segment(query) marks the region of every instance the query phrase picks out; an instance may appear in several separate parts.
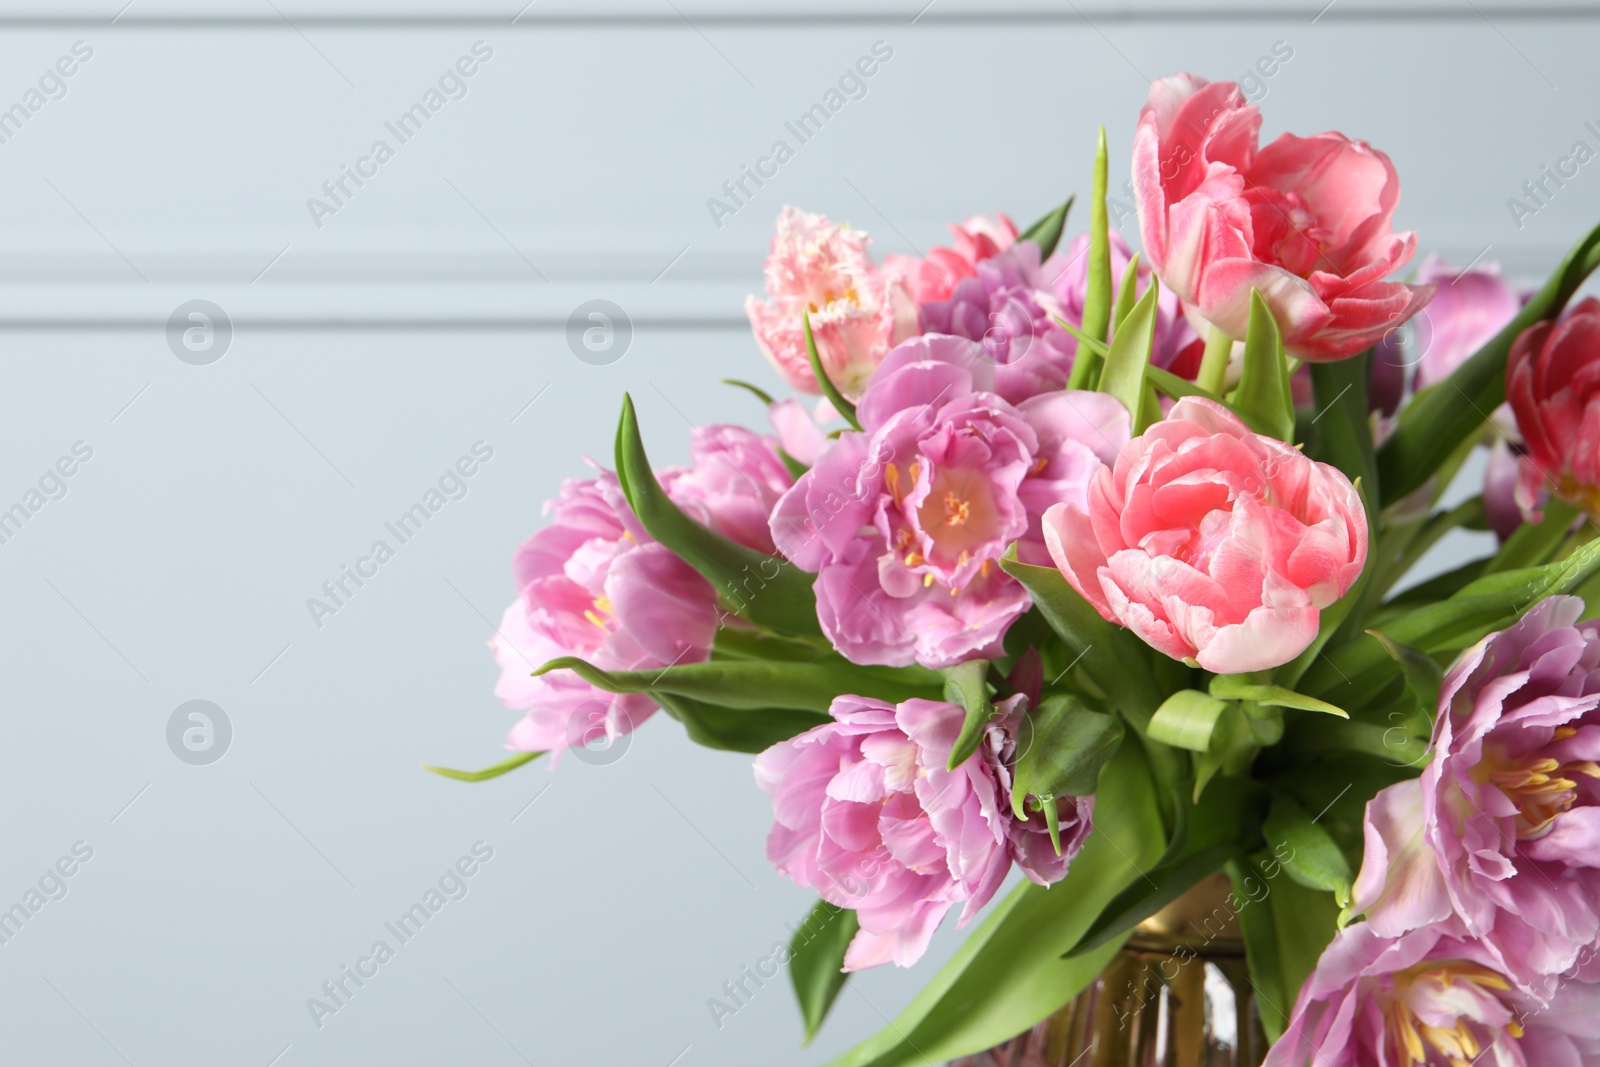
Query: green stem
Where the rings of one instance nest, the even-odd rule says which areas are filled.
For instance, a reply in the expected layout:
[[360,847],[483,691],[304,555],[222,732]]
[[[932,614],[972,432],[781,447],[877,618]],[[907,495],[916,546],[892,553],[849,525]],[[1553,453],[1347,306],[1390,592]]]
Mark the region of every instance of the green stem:
[[1484,521],[1482,497],[1478,495],[1445,512],[1437,512],[1425,518],[1405,524],[1392,524],[1381,533],[1377,543],[1374,579],[1378,596],[1387,596],[1389,592],[1442,537],[1461,526]]
[[1225,382],[1227,369],[1234,342],[1232,338],[1213,325],[1207,340],[1201,364],[1195,383],[1200,388],[1215,395],[1222,395]]

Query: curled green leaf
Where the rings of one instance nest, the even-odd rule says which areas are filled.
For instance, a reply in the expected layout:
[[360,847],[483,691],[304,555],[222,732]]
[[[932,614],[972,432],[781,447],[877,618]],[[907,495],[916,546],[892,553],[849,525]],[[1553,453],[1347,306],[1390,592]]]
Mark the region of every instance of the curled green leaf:
[[948,760],[948,769],[953,770],[967,760],[977,749],[981,741],[984,729],[996,712],[990,700],[986,677],[989,665],[986,660],[974,660],[945,669],[944,700],[962,706],[966,712],[963,725]]
[[1196,752],[1207,752],[1211,749],[1214,730],[1220,718],[1229,706],[1226,701],[1192,689],[1184,689],[1173,694],[1164,701],[1150,721],[1149,736],[1154,740]]
[[1095,793],[1102,768],[1115,754],[1123,739],[1124,729],[1116,717],[1094,710],[1077,697],[1062,695],[1047,698],[1025,716],[1019,729],[1012,790],[1014,815],[1026,819],[1024,799],[1031,796],[1039,800],[1049,820],[1054,817],[1054,799],[1065,796],[1085,796]]
[[769,406],[776,402],[774,398],[764,390],[753,384],[739,379],[723,378],[720,383],[742,389],[752,394],[764,404]]
[[644,448],[632,399],[625,395],[617,433],[615,453],[618,480],[630,507],[648,533],[707,579],[736,614],[758,625],[787,635],[820,636],[812,576],[786,561],[735,543],[691,519],[669,498],[654,475]]
[[485,781],[501,776],[530,762],[544,754],[543,752],[521,752],[501,762],[477,771],[465,771],[431,765],[422,765],[423,769],[440,776],[460,781],[473,782]]

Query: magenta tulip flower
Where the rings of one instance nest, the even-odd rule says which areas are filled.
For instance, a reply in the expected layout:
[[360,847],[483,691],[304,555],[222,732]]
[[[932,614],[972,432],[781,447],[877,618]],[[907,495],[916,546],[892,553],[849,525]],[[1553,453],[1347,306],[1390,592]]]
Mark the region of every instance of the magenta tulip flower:
[[1284,1035],[1267,1055],[1263,1067],[1570,1067],[1580,1067],[1600,1061],[1600,986],[1574,979],[1554,985],[1547,1001],[1518,988],[1501,972],[1494,956],[1452,924],[1420,929],[1396,938],[1384,938],[1363,922],[1340,931],[1301,990]]
[[822,629],[840,652],[857,663],[943,667],[974,658],[998,656],[1007,627],[1031,605],[1026,589],[1000,569],[999,562],[1014,541],[1024,562],[1047,563],[1039,522],[1045,509],[1059,500],[1084,502],[1091,478],[1129,437],[1129,413],[1107,393],[1058,390],[1013,405],[994,392],[996,369],[976,342],[953,336],[927,335],[902,344],[883,362],[856,410],[863,430],[843,433],[779,502],[772,516],[772,535],[783,557],[817,576],[814,586]]
[[1353,903],[1380,935],[1390,936],[1458,917],[1468,935],[1483,940],[1503,970],[1522,983],[1571,969],[1600,936],[1600,742],[1600,625],[1579,622],[1582,600],[1563,596],[1540,601],[1511,629],[1492,635],[1464,653],[1445,677],[1433,739],[1434,757],[1420,779],[1389,786],[1368,804],[1365,856]]

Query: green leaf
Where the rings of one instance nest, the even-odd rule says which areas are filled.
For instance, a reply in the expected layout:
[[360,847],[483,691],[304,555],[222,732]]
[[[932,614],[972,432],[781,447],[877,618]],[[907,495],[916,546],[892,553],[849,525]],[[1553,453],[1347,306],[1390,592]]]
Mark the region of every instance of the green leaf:
[[1448,599],[1482,576],[1488,562],[1487,558],[1468,561],[1468,562],[1402,591],[1383,606],[1386,612],[1395,607],[1407,608]]
[[1442,382],[1420,393],[1402,412],[1397,429],[1380,450],[1378,458],[1384,505],[1406,496],[1433,475],[1462,441],[1474,434],[1504,400],[1507,358],[1513,341],[1532,324],[1557,316],[1581,284],[1600,264],[1600,225],[1579,240],[1544,286],[1500,332]]
[[1545,505],[1543,520],[1538,523],[1524,523],[1516,529],[1486,566],[1483,573],[1488,574],[1546,563],[1563,544],[1580,513],[1578,509],[1557,499],[1552,499]]
[[1196,378],[1196,385],[1209,394],[1220,395],[1224,390],[1228,369],[1235,339],[1221,331],[1218,327],[1212,326],[1206,340],[1201,362]]
[[1035,605],[1065,645],[1068,659],[1082,668],[1103,692],[1117,694],[1119,710],[1143,730],[1165,695],[1152,668],[1152,651],[1130,632],[1103,619],[1095,609],[1075,591],[1057,569],[1019,563],[1012,546],[1000,566],[1028,590]]
[[[716,631],[712,655],[713,659],[736,659],[795,662],[814,662],[833,659],[837,654],[822,640],[782,637],[756,630],[725,626]],[[937,675],[928,670],[927,675],[930,679]]]
[[1347,859],[1328,832],[1315,821],[1300,804],[1286,794],[1279,794],[1273,800],[1262,830],[1265,841],[1291,878],[1304,887],[1333,893],[1341,909],[1349,905],[1353,876]]
[[837,907],[825,901],[819,901],[795,932],[789,950],[789,974],[805,1026],[804,1046],[810,1044],[849,976],[842,970],[845,951],[860,926],[855,911]]
[[780,460],[791,478],[796,481],[811,469],[808,465],[795,458],[779,445],[775,449]]
[[1144,391],[1145,372],[1148,365],[1153,339],[1159,284],[1153,276],[1148,288],[1129,313],[1127,319],[1114,336],[1098,382],[1098,389],[1121,401],[1135,423],[1135,433],[1143,432],[1138,423]]
[[1282,1034],[1300,988],[1336,932],[1339,907],[1331,894],[1304,888],[1290,879],[1278,879],[1282,867],[1275,859],[1258,857],[1228,864],[1236,899],[1244,903],[1238,911],[1252,984],[1257,993],[1259,1014],[1269,1041],[1276,1041]]
[[1134,253],[1125,269],[1120,285],[1116,292],[1116,298],[1112,320],[1112,330],[1113,336],[1121,327],[1134,305],[1137,295],[1138,266],[1140,257],[1138,253]]
[[1320,766],[1321,761],[1336,753],[1354,753],[1375,758],[1394,768],[1409,768],[1408,778],[1413,776],[1430,758],[1428,738],[1416,736],[1411,728],[1410,713],[1390,710],[1390,724],[1357,721],[1338,722],[1328,719],[1305,720],[1295,725],[1282,744],[1271,751],[1274,756],[1285,759],[1300,757],[1303,763]]
[[1232,407],[1256,432],[1284,441],[1291,441],[1294,433],[1294,414],[1292,403],[1288,403],[1288,372],[1280,331],[1273,315],[1258,291],[1252,291],[1249,326],[1245,342],[1241,380],[1233,396]]
[[946,701],[963,706],[965,713],[963,725],[948,760],[948,769],[953,770],[967,760],[977,749],[982,738],[984,729],[996,712],[990,700],[986,678],[989,665],[987,660],[974,660],[944,670],[946,678],[943,696]]
[[[1423,518],[1404,520],[1391,515],[1385,517],[1384,528],[1374,546],[1375,563],[1371,580],[1377,584],[1377,592],[1384,595],[1446,534],[1459,527],[1480,530],[1488,530],[1487,517],[1481,495],[1470,498],[1446,511],[1437,511]],[[1538,558],[1518,566],[1545,561]]]
[[[1600,540],[1577,549],[1564,560],[1542,566],[1498,573],[1476,579],[1448,600],[1419,607],[1385,621],[1383,631],[1394,642],[1415,647],[1425,654],[1458,651],[1488,634],[1511,626],[1529,607],[1549,596],[1568,593],[1600,570]],[[1312,693],[1332,697],[1342,706],[1355,711],[1399,672],[1378,641],[1355,640],[1326,655],[1307,672],[1301,687]]]
[[1124,727],[1114,716],[1093,710],[1075,696],[1061,695],[1045,698],[1038,707],[1030,710],[1019,729],[1012,791],[1014,815],[1026,819],[1025,800],[1030,795],[1038,800],[1043,811],[1054,813],[1054,800],[1063,796],[1088,796],[1096,792],[1101,772],[1123,741]]
[[1053,321],[1073,336],[1080,346],[1085,346],[1097,356],[1102,359],[1109,354],[1109,346],[1103,341],[1092,338],[1078,327],[1057,316],[1052,316]]
[[466,771],[430,765],[422,765],[423,769],[443,777],[461,781],[474,782],[484,781],[498,777],[526,764],[544,754],[543,752],[520,752],[515,755],[499,763],[477,771]]
[[1330,363],[1311,363],[1315,412],[1306,451],[1311,457],[1334,466],[1363,487],[1371,531],[1381,529],[1375,519],[1372,501],[1376,500],[1379,489],[1379,477],[1373,454],[1368,408],[1367,368],[1370,352]]
[[824,662],[795,662],[748,660],[726,660],[683,664],[642,671],[605,671],[577,657],[559,657],[533,671],[535,677],[557,670],[569,670],[598,688],[611,693],[675,694],[721,707],[748,711],[779,707],[825,712],[841,692],[893,701],[916,697],[940,699],[940,689],[919,684],[894,668],[856,666],[840,657]]
[[1167,370],[1152,365],[1146,368],[1146,379],[1163,394],[1174,399],[1180,399],[1186,396],[1197,396],[1223,403],[1222,398]]
[[731,541],[689,518],[668,497],[653,474],[640,436],[632,400],[625,395],[616,444],[617,475],[628,504],[648,533],[704,576],[740,616],[766,628],[790,635],[821,636],[812,589],[813,576],[788,563]]
[[697,744],[711,749],[747,753],[758,753],[832,719],[823,713],[792,708],[736,709],[715,705],[672,693],[659,692],[651,695],[666,713],[684,727],[686,735]]
[[1210,752],[1214,729],[1219,719],[1229,706],[1225,701],[1192,689],[1175,692],[1164,701],[1151,720],[1148,732],[1151,739],[1195,752]]
[[1297,688],[1302,673],[1326,646],[1342,644],[1356,636],[1370,609],[1382,592],[1372,580],[1376,567],[1375,552],[1383,528],[1375,506],[1379,491],[1368,410],[1368,368],[1371,352],[1335,362],[1310,364],[1315,412],[1310,418],[1306,453],[1314,459],[1335,466],[1353,482],[1364,504],[1370,540],[1374,547],[1356,584],[1324,612],[1318,636],[1310,648],[1278,674],[1279,680]]
[[1530,607],[1549,596],[1567,593],[1600,570],[1600,542],[1590,542],[1565,559],[1545,565],[1481,576],[1443,604],[1418,609],[1390,622],[1384,630],[1393,639],[1431,653],[1462,649],[1489,633],[1511,625]]
[[829,1063],[829,1067],[922,1067],[984,1050],[1023,1031],[1060,1008],[1094,979],[1117,951],[1115,942],[1072,960],[1060,956],[1078,942],[1093,917],[1159,855],[1163,835],[1150,772],[1137,745],[1123,745],[1103,775],[1097,802],[1095,828],[1063,881],[1049,888],[1025,882],[995,905],[962,946],[887,1029]]
[[1348,713],[1337,706],[1277,685],[1253,684],[1241,675],[1219,675],[1212,679],[1209,688],[1211,696],[1223,699],[1252,701],[1257,704],[1318,712],[1346,719],[1350,718]]
[[822,393],[845,420],[858,432],[861,428],[856,413],[855,405],[844,397],[828,376],[822,364],[807,312],[803,317],[803,327],[810,367],[820,387]]
[[745,390],[752,394],[765,405],[770,406],[776,401],[770,394],[751,383],[739,379],[723,378],[721,383]]
[[1076,196],[1069,196],[1065,202],[1035,222],[1020,234],[1018,240],[1031,240],[1039,247],[1041,262],[1049,257],[1056,249],[1062,236],[1067,218]]
[[1374,568],[1370,555],[1368,562],[1354,584],[1347,591],[1345,595],[1320,612],[1318,632],[1310,645],[1290,662],[1279,667],[1273,673],[1279,682],[1291,689],[1298,689],[1305,673],[1322,654],[1327,645],[1337,636],[1343,641],[1348,631],[1347,623],[1358,607],[1364,610],[1368,587],[1373,578]]
[[1366,631],[1377,640],[1391,658],[1400,665],[1406,689],[1416,701],[1430,722],[1438,706],[1443,679],[1443,670],[1432,658],[1415,648],[1398,643],[1376,629]]
[[1251,720],[1236,703],[1229,702],[1213,729],[1208,750],[1193,760],[1195,773],[1192,803],[1200,803],[1209,785],[1218,774],[1226,770],[1241,774],[1248,770],[1254,758],[1262,746],[1256,737]]
[[[1106,199],[1108,162],[1104,126],[1099,130],[1094,168],[1086,289],[1081,324],[1082,332],[1094,339],[1102,341],[1106,338],[1113,308],[1113,299],[1109,223]],[[1098,358],[1095,353],[1080,347],[1069,378],[1069,388],[1079,389],[1090,388],[1098,376]],[[1129,410],[1138,411],[1136,405]]]
[[[1082,940],[1071,948],[1069,956],[1076,958],[1120,940],[1139,923],[1150,917],[1234,858],[1257,846],[1259,839],[1259,787],[1253,782],[1231,779],[1209,792],[1189,817],[1189,836],[1179,854],[1152,868],[1131,883],[1108,904],[1085,931]],[[1103,806],[1097,801],[1096,812]]]

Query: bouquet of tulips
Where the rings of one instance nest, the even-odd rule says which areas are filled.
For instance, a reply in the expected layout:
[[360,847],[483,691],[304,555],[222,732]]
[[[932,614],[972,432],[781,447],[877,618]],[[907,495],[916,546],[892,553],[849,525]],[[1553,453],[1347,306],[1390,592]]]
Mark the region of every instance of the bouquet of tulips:
[[[754,782],[771,801],[770,862],[820,898],[786,957],[809,1036],[853,970],[915,963],[952,909],[971,937],[896,1023],[836,1062],[859,1067],[932,1062],[990,1047],[1054,1012],[1092,981],[1137,924],[1217,871],[1272,891],[1237,903],[1272,1067],[1491,1064],[1575,1067],[1600,1060],[1600,625],[1591,622],[1600,582],[1600,301],[1569,302],[1600,259],[1600,228],[1583,238],[1540,290],[1520,294],[1484,264],[1459,272],[1431,257],[1410,281],[1392,280],[1414,254],[1415,234],[1393,231],[1400,181],[1386,154],[1335,132],[1259,143],[1260,115],[1236,86],[1182,74],[1155,83],[1137,124],[1130,169],[1143,253],[1134,255],[1110,227],[1104,133],[1095,160],[1086,234],[1063,241],[1070,200],[1021,232],[1004,214],[953,225],[954,247],[874,261],[863,232],[785,207],[765,267],[768,296],[746,304],[757,345],[804,400],[764,394],[773,435],[725,424],[696,429],[688,467],[652,469],[632,405],[624,398],[613,469],[568,482],[513,561],[518,592],[493,639],[502,702],[525,713],[506,743],[519,754],[473,779],[634,731],[661,710],[699,744],[754,755]],[[1454,529],[1495,531],[1492,553],[1419,581],[1418,560]]]

